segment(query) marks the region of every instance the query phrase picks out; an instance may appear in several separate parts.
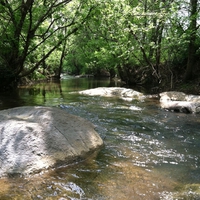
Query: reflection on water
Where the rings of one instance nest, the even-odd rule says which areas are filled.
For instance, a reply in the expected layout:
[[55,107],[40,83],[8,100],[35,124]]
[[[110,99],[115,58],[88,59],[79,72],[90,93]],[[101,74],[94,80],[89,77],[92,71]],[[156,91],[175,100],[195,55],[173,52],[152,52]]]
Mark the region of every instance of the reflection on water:
[[187,115],[180,113],[173,113],[164,111],[159,108],[157,100],[151,99],[141,102],[136,101],[128,102],[115,98],[91,97],[74,94],[69,92],[102,86],[109,86],[109,81],[100,81],[89,79],[72,79],[68,80],[62,80],[60,84],[42,84],[28,88],[20,88],[15,96],[11,97],[5,96],[1,96],[1,109],[5,108],[24,105],[39,105],[58,106],[70,113],[86,118],[92,122],[95,126],[97,131],[104,140],[105,146],[96,157],[89,158],[83,162],[56,169],[52,169],[46,172],[26,178],[12,178],[0,180],[0,199],[57,199],[62,200],[67,199],[74,200],[79,199],[118,200],[123,199],[130,200],[134,199],[138,200],[175,199],[200,199],[200,165],[199,161],[200,137],[199,131],[200,127],[199,119],[198,115]]
[[90,78],[71,78],[71,77],[68,79],[64,79],[60,81],[54,82],[44,83],[40,83],[36,85],[30,86],[24,86],[19,88],[15,91],[11,93],[0,94],[0,110],[13,107],[20,106],[29,105],[33,106],[34,105],[38,105],[57,106],[63,103],[69,102],[73,101],[73,97],[77,95],[69,95],[69,92],[73,92],[75,91],[82,90],[90,88],[94,88],[104,86],[102,87],[107,87],[111,85],[109,79],[100,79],[98,80]]

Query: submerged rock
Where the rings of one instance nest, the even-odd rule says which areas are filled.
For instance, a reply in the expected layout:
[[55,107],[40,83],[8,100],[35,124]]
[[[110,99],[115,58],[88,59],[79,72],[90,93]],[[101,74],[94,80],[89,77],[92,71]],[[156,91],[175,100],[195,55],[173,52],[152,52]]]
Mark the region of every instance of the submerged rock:
[[71,162],[80,158],[83,159],[100,147],[103,143],[103,141],[95,130],[93,124],[86,120],[77,116],[72,115],[61,109],[52,107],[33,107],[21,107],[0,111],[0,176],[5,176],[11,174],[28,174],[59,165]]
[[99,88],[90,89],[82,91],[79,91],[79,94],[94,96],[114,97],[124,98],[122,99],[126,100],[131,100],[136,99],[141,100],[145,98],[145,96],[144,94],[131,89],[124,88],[118,87],[97,87]]
[[182,92],[170,91],[171,92],[166,92],[160,93],[160,104],[162,108],[169,110],[178,112],[191,113],[200,113],[200,96],[194,95],[186,95],[186,94]]

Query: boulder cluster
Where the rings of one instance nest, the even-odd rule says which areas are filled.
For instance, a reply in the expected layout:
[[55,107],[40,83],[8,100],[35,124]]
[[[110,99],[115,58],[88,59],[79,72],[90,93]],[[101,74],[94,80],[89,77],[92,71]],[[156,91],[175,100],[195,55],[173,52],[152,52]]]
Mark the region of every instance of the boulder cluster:
[[[200,96],[196,95],[188,95],[182,92],[172,91],[168,91],[170,92],[164,92],[159,94],[161,108],[172,111],[176,112],[193,113],[200,113]],[[130,89],[119,87],[100,87],[98,88],[90,89],[77,92],[80,94],[94,96],[115,97],[117,97],[126,100],[131,101],[135,99],[138,100],[143,100],[147,98],[156,97],[153,95],[145,95],[132,89]]]

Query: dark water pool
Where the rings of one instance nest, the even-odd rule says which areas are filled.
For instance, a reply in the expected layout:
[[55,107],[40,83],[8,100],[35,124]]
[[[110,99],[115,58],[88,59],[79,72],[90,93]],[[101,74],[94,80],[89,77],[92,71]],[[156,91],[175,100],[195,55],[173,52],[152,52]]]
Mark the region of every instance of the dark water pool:
[[92,97],[74,94],[69,93],[75,91],[102,86],[110,86],[109,80],[77,79],[63,79],[60,84],[52,83],[35,85],[31,87],[21,88],[13,94],[5,94],[0,96],[0,109],[26,105],[43,105],[60,107],[68,112],[85,118],[91,121],[95,126],[97,131],[104,141],[105,145],[98,154],[82,162],[56,169],[52,169],[33,176],[24,178],[16,177],[12,177],[0,180],[0,199],[13,199],[17,200],[26,199],[34,199],[83,200],[138,200],[175,199],[179,200],[192,199],[200,199],[200,115],[175,113],[168,112],[159,108],[159,104],[157,99],[148,99],[142,102],[134,101],[129,102],[114,98]]

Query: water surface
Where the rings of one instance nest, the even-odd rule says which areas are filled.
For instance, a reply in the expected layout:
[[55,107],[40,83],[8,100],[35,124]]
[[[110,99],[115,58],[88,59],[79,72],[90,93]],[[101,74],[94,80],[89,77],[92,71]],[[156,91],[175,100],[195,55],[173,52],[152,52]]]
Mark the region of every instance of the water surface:
[[90,120],[95,126],[96,131],[100,134],[105,144],[104,148],[97,154],[80,163],[75,163],[58,169],[54,169],[29,177],[12,177],[0,180],[0,199],[32,199],[87,200],[121,200],[132,200],[181,199],[200,199],[200,134],[200,119],[198,115],[193,114],[173,113],[160,109],[159,104],[157,99],[148,99],[142,102],[134,100],[130,102],[115,98],[111,98],[95,97],[80,95],[71,92],[85,89],[98,87],[102,86],[107,87],[111,86],[109,80],[81,79],[69,78],[71,79],[64,79],[59,83],[43,83],[33,86],[19,88],[14,94],[5,94],[0,96],[0,109],[8,108],[27,105],[40,105],[60,107],[68,112]]

